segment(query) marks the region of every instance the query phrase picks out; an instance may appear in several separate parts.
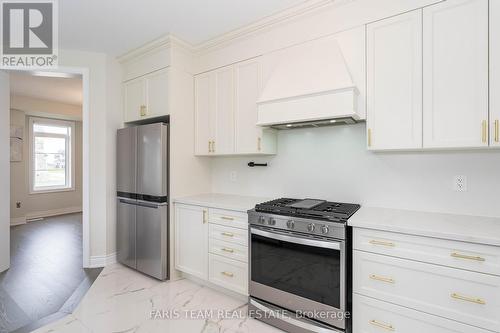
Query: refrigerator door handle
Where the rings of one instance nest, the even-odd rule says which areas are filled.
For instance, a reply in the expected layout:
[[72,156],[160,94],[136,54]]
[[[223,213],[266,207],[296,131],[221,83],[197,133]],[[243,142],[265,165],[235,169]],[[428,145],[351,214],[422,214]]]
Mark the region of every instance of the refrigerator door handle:
[[135,205],[137,204],[137,201],[135,200],[131,200],[119,198],[119,202],[124,204]]
[[125,204],[133,205],[138,206],[157,209],[160,207],[165,206],[168,204],[166,203],[154,203],[146,201],[140,200],[131,200],[127,199],[119,198],[119,202]]

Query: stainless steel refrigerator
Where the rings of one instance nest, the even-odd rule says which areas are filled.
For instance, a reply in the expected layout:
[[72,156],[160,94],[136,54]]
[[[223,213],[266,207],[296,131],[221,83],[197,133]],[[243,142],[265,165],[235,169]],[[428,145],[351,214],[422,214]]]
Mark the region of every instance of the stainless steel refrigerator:
[[117,140],[117,257],[119,262],[160,280],[165,280],[169,278],[168,266],[169,250],[168,242],[169,236],[168,223],[169,201],[168,190],[169,186],[169,153],[168,149],[169,131],[168,123],[157,123],[126,128],[118,130]]

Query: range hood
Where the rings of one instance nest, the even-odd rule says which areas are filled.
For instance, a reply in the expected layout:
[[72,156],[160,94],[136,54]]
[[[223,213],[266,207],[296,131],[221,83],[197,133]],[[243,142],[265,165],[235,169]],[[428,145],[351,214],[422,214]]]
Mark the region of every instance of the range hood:
[[[258,121],[256,125],[281,129],[310,126],[321,126],[353,123],[364,119],[364,107],[362,112],[358,112],[358,103],[359,91],[354,82],[348,63],[336,38],[332,37],[327,37],[302,44],[280,51],[264,60],[264,74],[266,67],[270,69],[264,76],[264,86],[258,102]],[[356,52],[363,52],[359,48]],[[351,42],[347,45],[355,44]],[[360,41],[364,44],[364,40]]]

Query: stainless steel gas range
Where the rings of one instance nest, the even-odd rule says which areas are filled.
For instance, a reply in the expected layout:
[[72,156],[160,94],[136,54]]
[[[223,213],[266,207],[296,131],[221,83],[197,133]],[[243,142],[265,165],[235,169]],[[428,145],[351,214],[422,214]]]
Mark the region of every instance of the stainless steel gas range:
[[313,199],[302,200],[283,198],[259,204],[248,212],[249,220],[249,242],[250,246],[249,257],[250,268],[249,279],[249,315],[291,333],[320,332],[350,332],[351,251],[350,232],[346,222],[361,206],[354,204],[337,203]]

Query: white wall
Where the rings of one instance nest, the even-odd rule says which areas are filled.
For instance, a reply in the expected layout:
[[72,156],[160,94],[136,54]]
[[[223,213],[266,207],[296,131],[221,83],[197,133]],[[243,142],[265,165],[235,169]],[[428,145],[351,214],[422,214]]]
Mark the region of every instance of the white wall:
[[[212,188],[214,192],[240,194],[274,198],[286,196],[300,198],[308,197],[357,203],[362,205],[500,217],[500,210],[498,190],[500,186],[500,150],[453,151],[383,153],[374,153],[366,150],[365,124],[358,125],[284,131],[279,132],[278,153],[275,157],[263,158],[242,157],[216,158],[212,160]],[[466,175],[468,179],[468,191],[460,193],[452,189],[454,175]],[[270,162],[270,166],[266,168],[250,168],[245,165],[250,161]],[[230,171],[237,171],[237,182],[230,182]]]
[[120,70],[110,68],[117,66],[115,60],[104,54],[71,50],[59,50],[59,66],[85,68],[89,69],[90,78],[89,83],[90,116],[89,131],[90,143],[89,152],[90,206],[90,211],[85,213],[89,214],[90,226],[90,257],[101,257],[114,252],[116,249],[107,246],[108,234],[114,233],[113,226],[115,222],[107,218],[112,218],[116,203],[108,197],[108,189],[113,186],[115,175],[114,165],[116,157],[109,150],[112,143],[108,142],[116,133],[117,124],[111,120],[121,116],[120,98],[116,95],[115,91],[120,85],[121,74],[115,72]]
[[35,114],[41,117],[52,117],[56,116],[58,119],[82,121],[82,107],[77,105],[65,104],[65,103],[26,96],[18,95],[10,95],[11,109],[20,110],[29,115]]
[[[11,119],[9,123],[24,127],[23,154],[23,160],[19,162],[10,162],[11,180],[10,202],[11,224],[17,224],[24,223],[26,219],[50,216],[62,213],[77,212],[81,211],[82,207],[82,123],[77,121],[75,124],[75,131],[73,139],[75,140],[75,159],[74,190],[61,192],[30,194],[29,183],[29,161],[30,157],[29,152],[30,141],[29,134],[29,117],[23,111],[11,109]],[[73,113],[75,106],[69,106],[62,103],[43,101],[41,106],[48,104],[53,106],[55,110],[63,111],[69,109],[68,113]],[[41,109],[34,99],[30,99],[30,105],[29,106],[31,110]],[[19,107],[19,105],[11,101],[11,108],[15,107]],[[16,202],[21,202],[21,208],[16,208]],[[29,112],[31,115],[38,116],[36,112]],[[43,112],[43,115],[49,116],[48,112]],[[53,114],[52,117],[57,119],[57,114]]]
[[9,199],[10,179],[9,175],[10,171],[10,115],[9,96],[10,92],[9,85],[9,75],[0,70],[0,272],[6,270],[10,264],[10,234],[9,230],[10,220],[10,214]]

